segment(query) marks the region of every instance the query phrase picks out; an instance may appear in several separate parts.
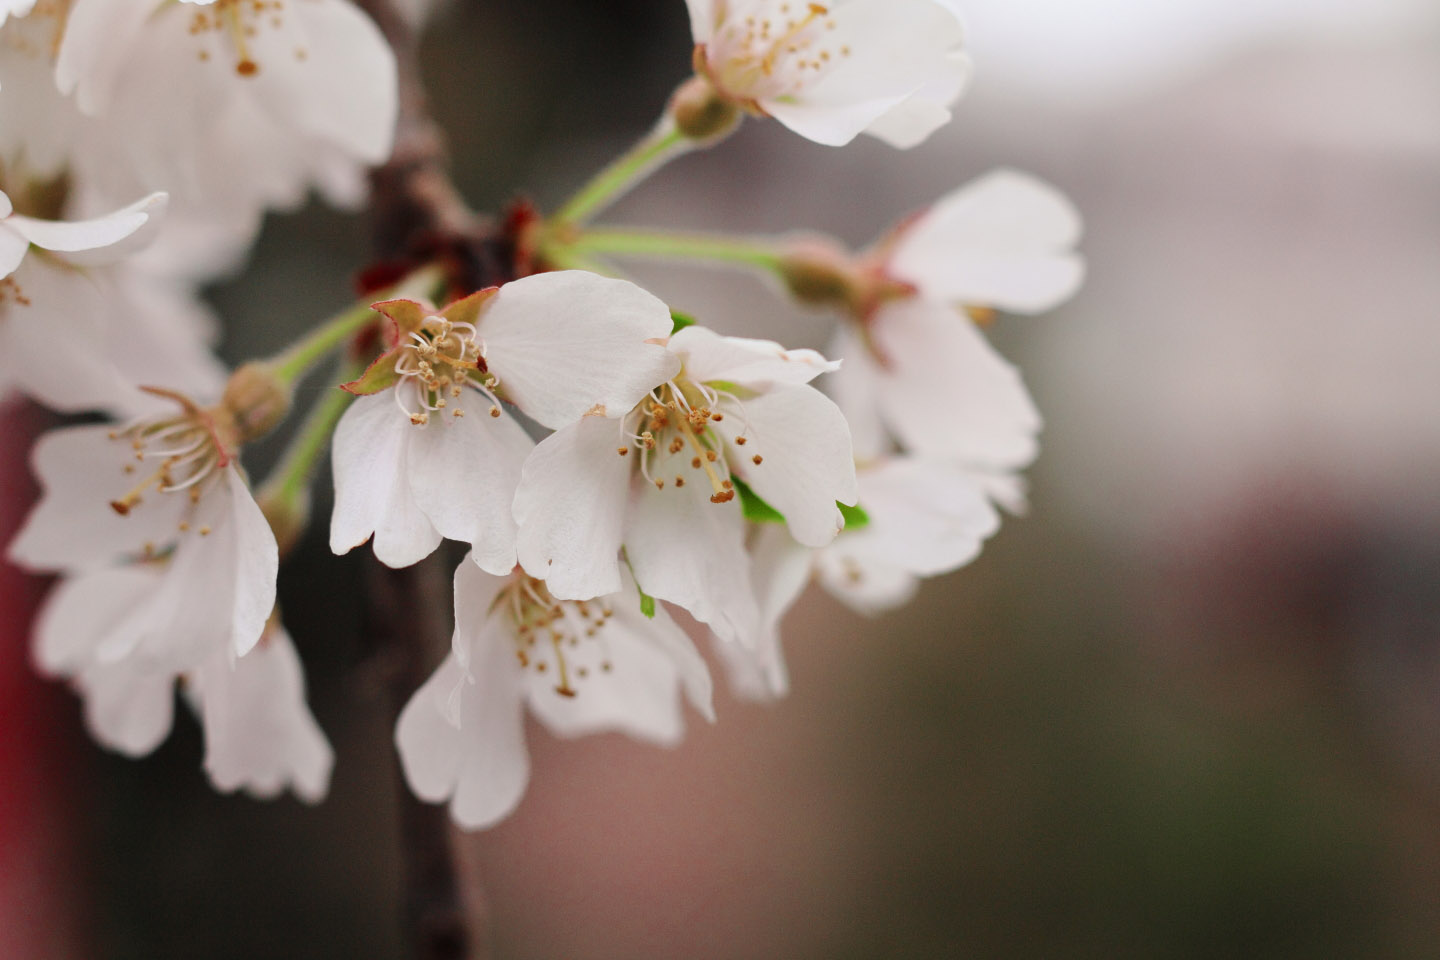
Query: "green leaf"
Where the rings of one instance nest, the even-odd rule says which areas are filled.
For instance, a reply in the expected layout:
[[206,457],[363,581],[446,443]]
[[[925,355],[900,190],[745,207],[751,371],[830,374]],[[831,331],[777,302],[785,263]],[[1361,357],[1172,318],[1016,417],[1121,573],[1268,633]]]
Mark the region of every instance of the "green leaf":
[[732,475],[731,479],[741,500],[743,516],[746,520],[757,523],[784,523],[785,519],[782,514],[757,494],[737,476]]
[[671,309],[672,323],[672,335],[689,326],[695,325],[696,321],[694,317],[680,311]]
[[640,599],[640,609],[643,615],[648,618],[653,619],[656,614],[656,602],[655,598],[645,593],[637,584],[637,589]]
[[871,523],[868,513],[859,505],[849,506],[837,502],[837,507],[842,515],[845,525],[844,529],[852,531],[862,529]]

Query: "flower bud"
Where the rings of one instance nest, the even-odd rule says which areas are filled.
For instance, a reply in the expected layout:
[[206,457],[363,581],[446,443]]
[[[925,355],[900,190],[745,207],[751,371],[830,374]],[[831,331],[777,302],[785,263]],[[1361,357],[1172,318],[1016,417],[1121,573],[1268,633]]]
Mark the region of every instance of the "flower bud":
[[287,416],[291,403],[291,387],[276,374],[269,364],[251,361],[237,369],[227,383],[222,399],[222,406],[234,421],[240,443],[249,443],[269,433]]
[[679,131],[688,139],[711,144],[727,136],[739,125],[740,109],[734,102],[723,97],[709,81],[697,75],[680,85],[671,97],[669,112]]

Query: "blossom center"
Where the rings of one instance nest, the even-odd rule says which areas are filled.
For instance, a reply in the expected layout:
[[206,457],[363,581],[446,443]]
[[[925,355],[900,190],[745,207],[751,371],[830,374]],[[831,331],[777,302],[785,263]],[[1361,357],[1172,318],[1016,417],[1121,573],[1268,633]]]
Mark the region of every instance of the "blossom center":
[[[219,36],[229,43],[235,59],[235,72],[242,77],[252,77],[260,72],[261,64],[254,54],[254,41],[260,30],[267,27],[278,30],[284,26],[285,0],[215,0],[209,4],[193,3],[188,30],[191,36],[201,38],[212,35]],[[203,62],[211,61],[213,54],[209,44],[203,44],[197,52],[197,59]],[[303,47],[296,47],[293,52],[295,59],[302,62],[308,59],[308,51]]]
[[[200,409],[186,398],[156,390],[149,391],[178,401],[182,408],[178,413],[141,419],[109,432],[110,441],[126,446],[126,459],[121,469],[135,484],[108,505],[118,514],[130,517],[152,494],[158,497],[183,496],[188,502],[181,516],[189,518],[218,474],[234,457],[234,443],[224,438],[235,431],[223,409]],[[181,519],[180,532],[189,532],[188,519]],[[203,536],[208,535],[210,530],[202,526],[197,532]]]
[[519,667],[553,683],[554,692],[568,699],[578,695],[577,687],[596,673],[610,673],[613,668],[604,631],[614,612],[604,598],[585,601],[560,601],[551,596],[544,582],[518,573],[496,603],[508,604],[513,631],[511,635]]
[[501,409],[493,392],[499,382],[488,370],[485,359],[485,347],[473,324],[453,322],[441,316],[431,315],[399,347],[394,369],[400,380],[396,393],[397,402],[415,425],[429,424],[432,414],[447,412],[455,419],[465,416],[463,401],[466,387],[471,387],[489,398],[491,417],[500,417]]
[[[666,477],[656,475],[659,466],[689,453],[690,471],[700,473],[712,488],[711,502],[719,504],[735,499],[735,491],[723,438],[713,426],[729,415],[744,418],[743,406],[734,395],[715,386],[687,379],[683,374],[657,388],[622,419],[622,428],[630,442],[616,449],[619,455],[628,456],[632,447],[639,449],[639,469],[644,477],[660,491],[666,488]],[[673,477],[673,488],[683,488],[688,481],[683,470]],[[748,439],[742,433],[733,442],[743,446]],[[757,456],[753,459],[757,466],[762,460]]]
[[731,94],[753,99],[770,99],[795,94],[825,73],[836,60],[851,55],[849,46],[826,44],[828,34],[837,27],[828,7],[821,4],[762,0],[750,6],[750,13],[724,17],[715,34],[710,64],[714,80],[721,89]]

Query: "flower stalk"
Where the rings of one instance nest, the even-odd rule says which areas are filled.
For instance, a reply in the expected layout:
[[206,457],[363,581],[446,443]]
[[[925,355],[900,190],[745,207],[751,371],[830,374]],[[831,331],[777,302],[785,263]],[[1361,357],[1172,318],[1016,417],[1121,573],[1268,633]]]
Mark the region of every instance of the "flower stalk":
[[566,243],[552,238],[544,248],[545,255],[553,259],[578,256],[584,259],[599,254],[673,260],[684,260],[735,265],[780,274],[786,252],[778,242],[762,238],[744,237],[713,233],[684,232],[616,227],[602,227],[583,230]]
[[646,136],[597,174],[563,205],[552,219],[551,228],[578,225],[591,219],[668,162],[694,148],[698,144],[682,132],[668,113]]

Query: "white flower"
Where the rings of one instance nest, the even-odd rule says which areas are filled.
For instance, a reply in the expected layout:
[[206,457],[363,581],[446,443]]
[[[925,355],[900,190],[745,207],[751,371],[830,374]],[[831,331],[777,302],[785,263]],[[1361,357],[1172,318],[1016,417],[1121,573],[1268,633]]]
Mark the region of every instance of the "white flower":
[[709,672],[688,637],[659,609],[652,620],[642,615],[633,583],[625,583],[623,593],[585,601],[557,601],[543,583],[519,573],[503,578],[491,577],[466,561],[455,574],[456,620],[453,651],[402,711],[395,736],[408,783],[417,795],[430,802],[449,801],[453,819],[468,830],[488,827],[507,816],[519,802],[530,776],[523,715],[526,707],[554,734],[566,738],[613,730],[658,745],[675,745],[684,733],[680,690],[700,714],[713,721]]
[[716,648],[726,662],[732,686],[739,695],[752,699],[772,699],[788,693],[788,677],[780,642],[779,623],[812,575],[832,595],[860,613],[872,616],[898,607],[912,598],[920,580],[957,570],[977,557],[984,541],[999,529],[999,517],[991,504],[987,481],[956,465],[910,457],[893,457],[864,464],[857,472],[862,510],[830,545],[815,550],[799,545],[777,524],[761,524],[752,536],[753,578],[763,615],[761,638],[752,650],[721,642]]
[[296,206],[313,183],[337,201],[356,202],[363,194],[363,169],[388,159],[398,105],[394,56],[376,26],[348,0],[217,0],[211,3],[165,3],[154,0],[75,0],[67,15],[54,71],[56,83],[92,121],[84,128],[84,149],[76,152],[77,178],[88,206],[140,188],[169,190],[175,202],[175,222],[167,232],[184,242],[161,240],[169,255],[190,270],[213,270],[244,250],[264,208]]
[[35,5],[35,0],[0,0],[0,27],[4,24],[8,17],[24,18]]
[[908,451],[1002,473],[1027,465],[1035,457],[1041,421],[1017,370],[995,351],[971,318],[1001,310],[1032,314],[1050,309],[1074,293],[1083,275],[1083,262],[1073,249],[1081,230],[1077,213],[1057,190],[1024,174],[1001,170],[956,191],[880,243],[862,261],[878,293],[853,328],[843,333],[837,350],[848,362],[833,382],[837,398],[850,420],[859,450],[871,455],[885,452],[884,433],[893,433]]
[[331,549],[341,554],[373,537],[376,557],[390,566],[407,566],[425,557],[446,537],[474,545],[473,558],[483,569],[500,576],[515,567],[515,522],[510,507],[523,463],[533,446],[526,432],[501,408],[496,392],[545,427],[562,427],[588,415],[612,424],[655,384],[674,374],[679,362],[659,344],[673,326],[669,310],[657,299],[632,284],[575,270],[536,275],[467,297],[440,311],[410,300],[377,304],[393,323],[392,346],[351,389],[364,395],[344,414],[335,434],[333,451],[336,497],[331,529]]
[[621,548],[637,582],[647,594],[679,605],[727,639],[750,643],[758,613],[747,579],[742,517],[733,486],[741,480],[783,514],[794,537],[814,547],[829,542],[844,524],[836,502],[854,504],[857,494],[849,434],[839,409],[807,382],[836,365],[810,350],[787,351],[774,342],[724,337],[691,325],[671,337],[670,346],[684,367],[616,423],[589,416],[542,441],[526,463],[515,499],[520,564],[559,597],[580,598],[615,593],[623,582],[618,555]]
[[215,788],[223,793],[242,789],[253,796],[269,799],[288,787],[304,802],[317,803],[326,795],[334,759],[333,751],[306,704],[303,667],[289,635],[275,617],[262,641],[246,655],[236,659],[224,647],[217,647],[204,665],[190,676],[205,734],[206,748],[204,766]]
[[775,118],[799,134],[824,145],[844,145],[864,131],[904,149],[918,144],[950,119],[949,107],[960,95],[970,72],[970,61],[962,51],[965,36],[959,16],[950,0],[836,0],[828,4],[788,0],[688,0],[697,68],[724,97]]
[[305,705],[303,670],[290,639],[274,618],[260,644],[239,659],[224,642],[212,642],[209,652],[189,644],[160,649],[140,649],[118,640],[134,617],[164,594],[174,561],[149,561],[64,577],[51,593],[37,620],[34,653],[37,668],[46,675],[69,678],[84,700],[86,724],[98,743],[131,757],[152,752],[172,729],[175,685],[181,683],[203,724],[206,741],[205,767],[217,789],[227,792],[243,788],[255,796],[270,797],[289,785],[306,802],[316,802],[325,794],[334,754]]
[[179,397],[181,410],[167,416],[140,420],[126,427],[84,426],[53,431],[38,441],[32,458],[44,493],[8,550],[12,561],[38,571],[85,572],[138,561],[154,561],[161,572],[146,600],[107,626],[106,657],[112,660],[135,652],[168,662],[197,663],[219,645],[242,657],[259,641],[274,604],[278,554],[275,539],[235,464],[235,428],[221,408],[201,409]]

